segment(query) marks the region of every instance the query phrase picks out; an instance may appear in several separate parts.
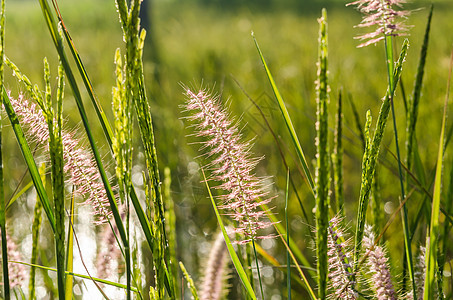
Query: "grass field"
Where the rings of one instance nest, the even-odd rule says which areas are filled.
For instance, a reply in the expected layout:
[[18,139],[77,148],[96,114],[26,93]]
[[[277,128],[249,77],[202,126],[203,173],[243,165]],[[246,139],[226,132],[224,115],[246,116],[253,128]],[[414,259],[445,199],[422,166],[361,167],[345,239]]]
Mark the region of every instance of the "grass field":
[[[182,84],[194,89],[205,88],[217,95],[236,119],[244,137],[254,139],[253,156],[264,157],[255,170],[258,176],[267,176],[270,196],[279,195],[270,204],[281,225],[285,225],[285,203],[287,172],[273,137],[260,112],[264,114],[269,125],[278,137],[296,189],[290,188],[287,217],[292,239],[316,274],[315,209],[316,200],[302,175],[301,166],[251,34],[253,32],[283,98],[305,154],[309,169],[315,174],[317,149],[315,144],[317,115],[316,92],[319,18],[323,7],[327,8],[328,32],[328,70],[330,102],[328,106],[328,139],[332,151],[337,98],[341,89],[343,101],[343,162],[346,235],[353,239],[357,221],[364,147],[360,137],[365,125],[366,113],[369,109],[373,118],[372,132],[388,85],[383,43],[359,49],[355,37],[367,32],[368,28],[354,28],[361,20],[361,14],[341,1],[266,1],[269,5],[251,4],[222,5],[220,1],[208,4],[197,1],[156,1],[151,10],[152,25],[144,51],[144,75],[152,118],[157,157],[162,181],[167,167],[171,172],[171,186],[163,185],[164,202],[171,198],[174,203],[175,223],[171,229],[176,239],[175,258],[184,264],[199,289],[211,244],[220,230],[199,169],[207,163],[200,155],[191,128],[187,126],[182,106],[186,100]],[[445,100],[453,41],[453,2],[435,0],[427,58],[419,107],[416,134],[417,157],[411,172],[421,184],[409,181],[407,206],[410,229],[419,224],[412,238],[412,252],[417,253],[420,245],[424,245],[431,218],[431,204],[425,192],[432,196],[442,123],[443,104]],[[116,48],[127,51],[114,1],[100,0],[60,0],[59,4],[61,13],[103,108],[111,124],[117,119],[112,110],[112,88],[116,83],[114,57]],[[52,90],[56,91],[58,58],[38,1],[6,1],[5,53],[33,83],[43,86],[43,58],[47,57],[51,66]],[[414,1],[406,6],[412,12],[405,22],[411,26],[408,32],[409,48],[394,100],[396,121],[402,158],[406,155],[406,113],[403,94],[408,102],[412,92],[431,1]],[[379,203],[383,219],[381,224],[375,224],[379,233],[399,206],[399,177],[391,115],[384,135],[377,165]],[[4,184],[6,200],[31,180],[8,119],[4,113],[2,150],[5,175]],[[32,240],[31,225],[36,194],[31,189],[8,209],[6,221],[10,234],[18,244],[26,259],[31,256]],[[405,249],[401,218],[399,212],[383,236],[396,289],[402,289]],[[288,299],[286,268],[277,268],[262,253],[258,255],[266,299]],[[97,146],[113,184],[118,184],[115,158],[110,153],[109,145],[86,90],[82,88],[82,93]],[[131,225],[132,243],[141,274],[143,294],[146,299],[149,286],[154,285],[150,250],[138,225]],[[146,150],[141,141],[138,121],[133,121],[131,182],[137,187],[142,203],[147,199],[141,173],[146,171]],[[99,236],[103,226],[86,226],[93,218],[83,216],[87,209],[81,207],[77,233],[85,246],[97,242],[98,250],[87,253],[85,260],[94,273],[96,254],[103,247]],[[66,126],[85,141],[84,131],[71,88],[66,84],[63,106]],[[451,145],[446,144],[443,166],[441,208],[450,207],[453,183],[450,173],[453,161]],[[443,277],[445,297],[452,296],[452,230],[439,235],[447,244]],[[56,267],[51,229],[44,220],[39,264]],[[281,266],[286,266],[286,247],[279,238],[256,241]],[[41,272],[37,276],[38,294],[50,300],[57,296],[56,274]],[[102,296],[91,282],[77,279],[73,296],[77,299],[94,299]],[[234,267],[230,263],[227,281],[231,288],[225,299],[246,299]],[[291,286],[293,299],[308,299],[309,295],[295,267],[290,271],[294,279]],[[26,89],[5,67],[5,86],[15,97]],[[179,297],[189,299],[191,294],[178,271],[175,281]],[[439,216],[442,229],[452,214],[451,210]],[[396,37],[393,52],[399,53],[404,37]],[[74,272],[85,273],[79,258],[75,258]],[[126,284],[125,271],[111,279]],[[308,271],[310,286],[316,287],[317,277]],[[448,142],[453,124],[447,118],[446,137]],[[110,298],[122,297],[125,293],[115,290]],[[260,295],[256,271],[254,291]],[[352,102],[360,120],[359,125],[353,114]],[[372,219],[372,210],[368,209],[368,221]],[[124,268],[124,262],[118,261],[118,268]],[[115,289],[106,284],[106,292]],[[248,97],[257,102],[259,111]],[[268,234],[277,234],[271,229],[266,229]],[[22,289],[27,296],[27,282]],[[134,213],[130,220],[138,222]],[[221,218],[229,219],[226,212]],[[337,211],[327,213],[332,217]]]

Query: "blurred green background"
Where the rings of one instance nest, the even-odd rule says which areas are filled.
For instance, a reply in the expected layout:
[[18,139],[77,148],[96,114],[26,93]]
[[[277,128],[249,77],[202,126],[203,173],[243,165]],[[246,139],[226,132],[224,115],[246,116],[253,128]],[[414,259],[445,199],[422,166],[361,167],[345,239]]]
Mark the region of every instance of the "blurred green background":
[[[315,124],[315,88],[318,24],[321,8],[326,7],[328,15],[331,127],[334,120],[334,111],[339,90],[343,88],[345,123],[344,136],[345,154],[344,163],[347,222],[355,219],[361,169],[362,147],[349,102],[355,103],[363,126],[366,112],[369,108],[375,120],[387,86],[383,44],[357,49],[359,42],[353,38],[370,29],[354,28],[361,20],[361,16],[353,7],[345,7],[345,1],[245,0],[190,0],[184,1],[154,0],[148,3],[148,32],[145,53],[145,73],[155,129],[157,149],[162,175],[164,166],[172,171],[172,195],[176,205],[177,222],[178,254],[197,283],[211,241],[217,229],[215,217],[200,180],[197,146],[187,144],[195,139],[185,137],[191,132],[184,127],[180,105],[185,101],[181,84],[210,89],[228,105],[244,127],[244,135],[250,138],[257,137],[253,151],[257,156],[266,156],[257,169],[258,176],[271,175],[274,183],[270,188],[272,194],[281,194],[273,201],[274,211],[283,219],[285,177],[286,173],[274,142],[258,111],[247,98],[246,93],[257,102],[265,114],[273,129],[287,146],[285,150],[300,197],[309,215],[309,224],[303,219],[300,206],[293,192],[290,197],[290,219],[292,234],[301,250],[314,262],[309,235],[314,217],[310,214],[315,203],[297,169],[290,141],[251,36],[254,32],[288,108],[310,165],[313,171]],[[421,160],[424,164],[426,175],[430,176],[435,162],[440,125],[442,102],[445,96],[451,47],[453,42],[453,1],[414,1],[405,7],[412,12],[406,21],[411,27],[407,37],[410,42],[409,54],[403,69],[402,81],[407,97],[411,93],[430,3],[435,4],[431,38],[419,115],[418,134]],[[111,90],[115,80],[113,59],[115,48],[123,47],[121,29],[113,0],[60,0],[59,5],[63,17],[106,113],[111,118]],[[6,2],[6,54],[33,82],[43,86],[43,57],[49,58],[56,78],[57,57],[37,1],[17,0]],[[382,202],[388,206],[387,217],[397,205],[399,192],[395,187],[396,163],[386,149],[394,151],[393,134],[387,131],[381,156],[383,164],[379,171]],[[6,139],[5,166],[11,173],[7,195],[15,189],[25,169],[14,139]],[[264,272],[267,294],[283,298],[284,276],[278,269],[269,268]],[[397,90],[396,107],[401,147],[404,154],[405,115],[401,89]],[[68,128],[81,125],[68,87],[65,108]],[[100,126],[96,124],[94,112],[85,94],[92,121],[92,128],[97,128],[98,142],[105,153],[106,162],[113,165]],[[263,247],[284,262],[282,247],[277,239],[264,242]],[[396,220],[387,233],[387,238],[401,241],[401,224]],[[14,95],[25,89],[7,71],[7,85]],[[136,161],[139,166],[143,162],[137,133]],[[403,259],[401,252],[391,250],[391,258],[396,261]],[[18,204],[11,217],[18,217],[23,209]],[[397,39],[397,48],[403,42],[401,37]],[[296,285],[294,290],[301,291],[301,287]]]

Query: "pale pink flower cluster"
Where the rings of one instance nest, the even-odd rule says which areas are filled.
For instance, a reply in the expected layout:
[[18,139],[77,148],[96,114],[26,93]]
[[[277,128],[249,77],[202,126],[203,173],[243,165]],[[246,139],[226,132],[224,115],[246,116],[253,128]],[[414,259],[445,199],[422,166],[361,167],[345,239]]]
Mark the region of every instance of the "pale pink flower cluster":
[[203,280],[202,290],[200,299],[205,300],[217,300],[221,299],[222,293],[222,281],[225,274],[225,268],[228,261],[228,253],[223,234],[221,231],[218,235],[211,248]]
[[367,259],[367,266],[372,274],[372,284],[375,291],[377,300],[396,300],[397,298],[391,279],[388,263],[388,259],[383,248],[379,245],[375,245],[375,236],[372,227],[366,224],[365,228],[364,235],[362,243],[364,248],[366,252],[364,253],[369,253]]
[[114,269],[113,262],[120,262],[122,255],[117,242],[115,235],[118,236],[118,230],[115,224],[114,227],[114,231],[108,226],[105,227],[102,236],[101,248],[97,255],[96,264],[97,273],[98,277],[103,278],[108,278],[115,274],[113,273]]
[[340,227],[340,217],[335,217],[330,220],[328,230],[328,261],[330,285],[333,298],[346,299],[353,300],[358,298],[358,294],[354,289],[355,282],[353,278],[351,259],[349,252],[347,248],[349,240],[344,239],[342,230]]
[[402,32],[406,31],[407,27],[401,22],[397,22],[396,19],[402,17],[406,17],[409,13],[406,11],[400,10],[396,10],[392,7],[396,6],[401,8],[401,5],[406,1],[402,0],[359,0],[346,4],[349,5],[357,5],[359,11],[365,15],[362,21],[357,27],[364,27],[377,26],[376,30],[374,31],[358,37],[356,38],[366,42],[364,42],[357,47],[363,47],[371,44],[375,44],[381,40],[383,40],[385,36],[397,36],[402,35]]
[[188,98],[185,108],[192,114],[187,119],[196,122],[196,136],[207,138],[200,150],[209,149],[205,155],[213,160],[207,166],[212,172],[212,179],[223,183],[216,188],[227,191],[228,193],[219,197],[223,202],[222,209],[227,209],[231,211],[230,215],[238,224],[234,231],[244,234],[245,239],[238,243],[246,243],[257,238],[265,238],[268,236],[257,236],[257,230],[267,227],[273,224],[262,220],[265,212],[257,209],[261,205],[270,202],[270,198],[259,200],[267,195],[263,185],[263,178],[258,178],[253,172],[254,168],[262,158],[253,158],[250,152],[251,142],[241,142],[241,134],[237,125],[233,123],[226,111],[219,103],[219,99],[210,95],[206,91],[200,90],[197,94],[188,89],[184,89]]
[[[27,273],[23,264],[8,262],[8,269],[10,286],[13,290],[13,288],[22,286],[24,284]],[[22,257],[18,250],[17,251],[17,246],[15,242],[11,238],[7,233],[6,237],[7,243],[7,249],[8,261],[16,261],[20,262],[23,261]]]
[[[76,193],[85,197],[88,203],[93,206],[94,211],[97,218],[97,223],[102,223],[106,221],[112,213],[110,209],[109,202],[99,173],[91,153],[80,145],[79,141],[74,139],[73,135],[67,132],[63,131],[62,136],[64,164],[64,172],[67,174],[69,183],[76,187]],[[49,132],[46,120],[40,108],[34,104],[25,99],[24,95],[19,95],[18,99],[15,99],[10,96],[10,100],[13,107],[20,120],[23,127],[26,131],[27,136],[31,137],[37,143],[43,145],[47,150],[48,146]]]

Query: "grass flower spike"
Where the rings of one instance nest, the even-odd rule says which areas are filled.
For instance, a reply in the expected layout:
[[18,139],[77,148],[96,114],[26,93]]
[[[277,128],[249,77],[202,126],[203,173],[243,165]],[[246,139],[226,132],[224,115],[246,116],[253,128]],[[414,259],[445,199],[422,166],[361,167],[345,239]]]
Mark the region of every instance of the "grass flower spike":
[[408,11],[398,10],[394,10],[394,6],[400,7],[406,1],[402,0],[359,0],[346,4],[349,5],[357,5],[359,11],[365,15],[362,21],[357,27],[364,27],[377,26],[377,29],[373,32],[368,33],[356,38],[363,41],[365,41],[357,47],[364,47],[378,42],[384,39],[385,36],[400,36],[408,28],[401,22],[396,22],[396,18],[408,16]]
[[365,232],[363,240],[363,245],[366,252],[364,253],[369,253],[367,259],[367,266],[372,274],[372,282],[373,288],[376,293],[375,295],[377,300],[396,300],[397,298],[393,285],[391,281],[390,273],[388,263],[388,259],[383,248],[379,245],[375,245],[375,236],[371,226],[367,225],[365,227]]
[[[9,278],[10,286],[13,290],[15,287],[19,287],[24,284],[27,272],[23,264],[8,262],[9,268]],[[8,251],[7,250],[8,256],[8,261],[24,261],[22,256],[17,249],[18,247],[11,237],[7,234],[6,236]]]
[[[64,171],[67,176],[70,183],[77,187],[76,192],[80,195],[86,196],[88,203],[93,206],[96,218],[98,223],[104,223],[111,214],[109,207],[109,203],[98,170],[90,152],[80,146],[79,141],[74,138],[73,135],[67,132],[63,132],[62,136],[64,164]],[[25,99],[23,95],[19,95],[17,99],[10,98],[11,103],[24,126],[28,136],[33,138],[36,143],[43,145],[47,148],[48,146],[49,132],[47,123],[43,114],[39,107]]]
[[245,239],[239,243],[246,243],[256,238],[266,238],[257,234],[258,230],[270,226],[271,222],[261,221],[265,212],[257,210],[258,206],[270,202],[270,198],[258,201],[267,194],[262,183],[262,178],[258,178],[253,172],[254,168],[262,158],[252,158],[250,152],[251,142],[241,142],[241,134],[237,126],[229,117],[226,111],[220,106],[219,99],[210,95],[205,91],[201,90],[197,94],[186,88],[186,93],[188,100],[185,108],[193,114],[187,118],[196,122],[197,137],[208,137],[201,149],[210,148],[205,156],[214,158],[207,166],[212,172],[212,179],[223,183],[216,188],[229,192],[219,197],[223,202],[221,208],[231,211],[231,216],[238,224],[234,231],[245,235]]
[[358,294],[353,288],[355,281],[353,281],[351,259],[350,254],[347,248],[348,240],[343,242],[343,233],[341,227],[340,229],[341,218],[337,216],[330,220],[328,230],[328,260],[329,272],[330,286],[332,294],[331,295],[341,299],[349,299],[353,300],[358,298]]
[[221,299],[223,289],[222,288],[225,272],[226,267],[229,258],[227,249],[224,238],[221,232],[218,235],[211,248],[208,259],[203,280],[202,290],[201,297],[202,300],[217,300]]

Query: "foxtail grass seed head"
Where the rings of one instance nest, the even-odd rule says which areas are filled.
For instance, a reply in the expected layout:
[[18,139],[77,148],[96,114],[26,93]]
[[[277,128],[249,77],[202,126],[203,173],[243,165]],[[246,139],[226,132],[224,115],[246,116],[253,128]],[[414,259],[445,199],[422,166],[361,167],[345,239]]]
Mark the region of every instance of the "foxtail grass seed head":
[[366,224],[365,228],[363,240],[363,246],[366,254],[368,252],[367,262],[366,264],[372,274],[372,285],[375,292],[375,296],[377,300],[396,300],[397,298],[391,279],[388,263],[388,259],[384,250],[381,246],[375,245],[375,235],[371,226],[367,225]]
[[7,247],[8,261],[10,261],[8,264],[9,274],[10,287],[13,289],[21,286],[25,283],[25,279],[27,275],[24,264],[15,263],[11,262],[12,261],[24,261],[23,257],[17,249],[17,245],[11,237],[7,233],[6,237],[7,243]]
[[[109,207],[109,202],[95,162],[90,152],[82,147],[77,139],[70,133],[63,131],[62,135],[64,166],[64,172],[68,178],[67,181],[76,187],[76,193],[87,198],[87,203],[93,207],[96,218],[96,223],[104,223],[112,213]],[[49,135],[48,125],[42,112],[38,106],[25,99],[24,95],[21,95],[16,99],[9,96],[12,105],[21,122],[28,137],[35,139],[32,141],[44,146],[47,151]]]
[[270,236],[258,236],[257,231],[273,224],[263,220],[265,212],[258,209],[260,205],[269,203],[272,198],[259,199],[267,196],[263,182],[265,178],[259,178],[253,173],[255,167],[263,157],[252,157],[250,150],[252,142],[242,142],[242,136],[238,127],[230,117],[224,108],[222,108],[218,98],[203,90],[196,93],[185,87],[185,93],[187,97],[185,108],[191,114],[186,118],[195,123],[196,136],[206,138],[200,151],[206,151],[204,155],[212,160],[206,167],[212,171],[212,179],[223,183],[215,188],[227,191],[227,194],[218,197],[223,203],[220,208],[230,211],[229,216],[238,223],[234,231],[244,235],[245,239],[237,243],[246,243],[258,238],[266,238]]
[[331,294],[331,298],[336,299],[349,299],[353,300],[358,298],[357,292],[353,289],[355,282],[353,279],[350,251],[347,250],[349,240],[344,240],[343,235],[343,231],[341,227],[341,218],[337,216],[330,220],[328,230],[328,265]]
[[403,22],[398,22],[397,19],[406,17],[410,13],[407,11],[394,9],[394,7],[401,8],[405,0],[359,0],[347,4],[347,6],[352,5],[356,5],[359,11],[364,14],[362,22],[356,27],[376,27],[375,31],[356,37],[356,38],[364,42],[357,47],[364,47],[378,42],[384,39],[385,36],[397,36],[404,35],[408,28]]
[[114,273],[114,262],[119,262],[122,256],[116,240],[115,235],[118,236],[118,230],[115,224],[113,232],[110,226],[105,226],[102,236],[101,248],[97,255],[96,264],[97,276],[101,278],[110,278]]
[[221,231],[217,236],[217,237],[212,246],[210,251],[208,260],[205,271],[200,299],[203,300],[220,300],[222,293],[222,283],[224,279],[224,273],[226,265],[227,265],[228,253],[223,234]]

